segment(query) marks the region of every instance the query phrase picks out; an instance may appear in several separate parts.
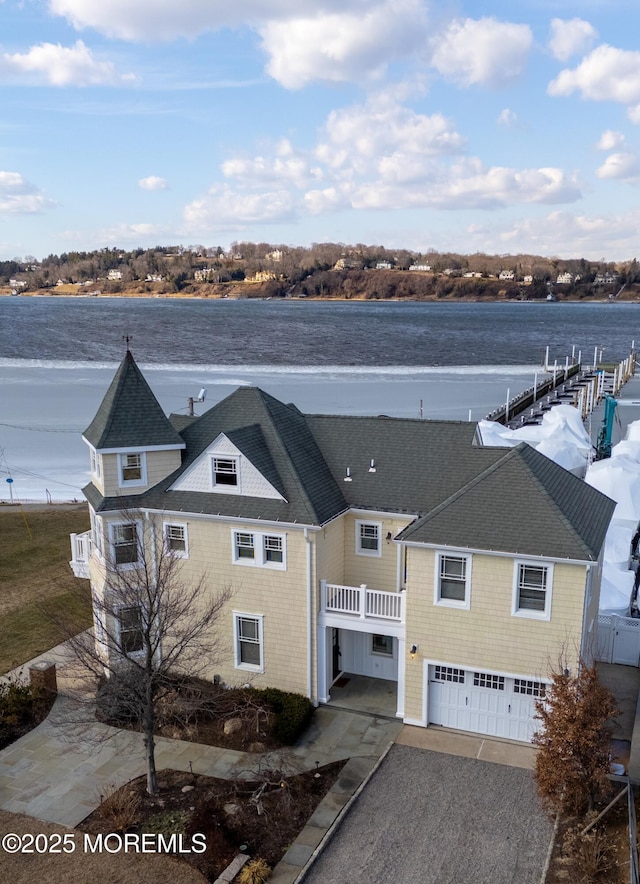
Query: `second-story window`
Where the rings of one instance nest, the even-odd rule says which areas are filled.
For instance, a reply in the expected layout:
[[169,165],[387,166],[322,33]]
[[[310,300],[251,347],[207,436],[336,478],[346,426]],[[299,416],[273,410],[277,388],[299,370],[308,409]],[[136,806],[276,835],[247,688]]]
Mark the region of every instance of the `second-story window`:
[[356,552],[358,555],[377,556],[381,556],[381,545],[382,527],[381,523],[374,522],[356,521]]
[[120,486],[133,485],[141,485],[146,483],[146,461],[144,452],[134,452],[132,453],[124,453],[119,455],[120,477]]
[[111,526],[113,553],[113,560],[116,565],[136,564],[139,560],[138,535],[138,525],[134,522],[128,523],[116,523]]

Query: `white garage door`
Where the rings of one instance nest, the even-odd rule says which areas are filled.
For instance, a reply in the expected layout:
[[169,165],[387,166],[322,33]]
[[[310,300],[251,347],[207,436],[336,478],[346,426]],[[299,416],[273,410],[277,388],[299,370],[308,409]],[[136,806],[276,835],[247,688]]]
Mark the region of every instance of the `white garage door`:
[[535,701],[545,695],[545,683],[538,681],[511,677],[451,666],[435,665],[429,667],[428,704],[428,722],[467,731],[529,742],[539,724],[535,718]]

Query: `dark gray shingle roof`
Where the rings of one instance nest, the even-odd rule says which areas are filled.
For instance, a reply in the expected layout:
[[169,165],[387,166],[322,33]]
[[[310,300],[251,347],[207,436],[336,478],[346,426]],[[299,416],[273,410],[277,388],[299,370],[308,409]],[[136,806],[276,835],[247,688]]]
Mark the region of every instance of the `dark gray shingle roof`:
[[583,560],[597,560],[616,504],[611,500],[525,443],[506,452],[494,465],[485,470],[429,513],[406,528],[399,537],[404,540],[526,555]]
[[150,448],[154,446],[183,445],[182,439],[165,414],[131,354],[128,350],[93,420],[82,436],[97,450],[133,447]]

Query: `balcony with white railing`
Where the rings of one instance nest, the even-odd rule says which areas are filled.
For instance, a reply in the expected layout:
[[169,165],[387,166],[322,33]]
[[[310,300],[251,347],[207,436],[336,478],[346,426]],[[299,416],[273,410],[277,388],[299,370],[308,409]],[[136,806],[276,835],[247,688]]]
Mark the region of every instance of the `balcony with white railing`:
[[73,533],[70,536],[72,559],[69,563],[75,576],[81,578],[89,579],[89,564],[92,548],[91,530],[79,534]]
[[399,623],[405,623],[405,592],[392,592],[370,589],[364,584],[357,587],[330,583],[323,580],[321,584],[321,609],[322,613],[343,615],[355,619],[378,621],[383,620]]

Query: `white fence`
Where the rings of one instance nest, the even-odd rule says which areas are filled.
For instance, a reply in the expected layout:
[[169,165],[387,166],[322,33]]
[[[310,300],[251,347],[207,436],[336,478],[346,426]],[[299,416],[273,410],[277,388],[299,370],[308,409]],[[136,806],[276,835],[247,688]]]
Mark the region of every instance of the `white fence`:
[[595,656],[597,661],[627,665],[640,667],[640,619],[613,615],[600,615],[598,619],[598,631]]

